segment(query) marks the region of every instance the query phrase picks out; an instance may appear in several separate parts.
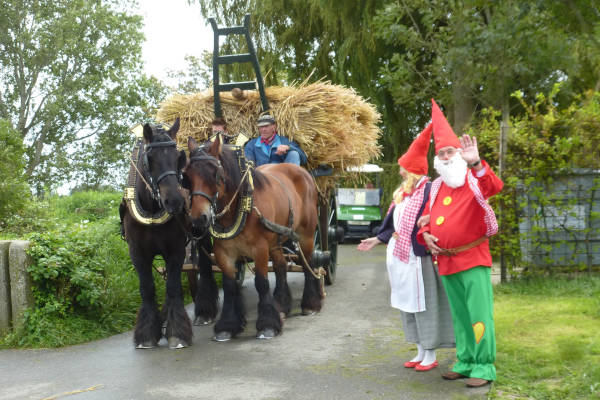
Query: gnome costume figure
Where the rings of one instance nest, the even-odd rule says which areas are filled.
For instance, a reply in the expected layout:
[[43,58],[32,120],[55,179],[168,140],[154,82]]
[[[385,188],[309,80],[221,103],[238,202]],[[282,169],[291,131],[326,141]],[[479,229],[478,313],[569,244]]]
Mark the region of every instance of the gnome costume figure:
[[485,161],[479,158],[476,139],[465,135],[459,140],[436,103],[432,100],[432,120],[436,154],[434,165],[440,176],[433,182],[429,200],[423,215],[429,215],[417,236],[417,240],[429,248],[438,267],[450,304],[456,340],[457,362],[451,371],[441,375],[446,379],[470,378],[465,383],[472,388],[482,386],[496,379],[495,359],[496,349],[493,309],[493,295],[491,283],[491,257],[488,238],[497,233],[498,228],[495,216],[486,199],[502,190],[503,184]]
[[428,168],[427,156],[431,138],[432,126],[430,123],[412,143],[407,151],[398,160],[400,174],[403,178],[402,185],[394,192],[394,200],[376,237],[363,240],[359,246],[358,250],[367,250],[379,243],[387,243],[386,265],[391,289],[391,307],[399,309],[406,341],[417,345],[417,355],[404,363],[404,367],[413,368],[417,371],[428,371],[437,367],[436,348],[455,347],[454,334],[448,300],[440,277],[425,246],[416,242],[416,236],[418,229],[417,222],[423,211],[429,196],[431,185],[427,176]]

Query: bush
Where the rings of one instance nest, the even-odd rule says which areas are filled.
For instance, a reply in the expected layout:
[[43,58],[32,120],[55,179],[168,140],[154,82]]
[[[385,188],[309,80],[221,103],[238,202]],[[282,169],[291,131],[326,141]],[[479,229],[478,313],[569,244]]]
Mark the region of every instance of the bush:
[[[12,235],[17,231],[22,232],[29,228],[43,233],[30,233],[23,236],[32,242],[29,252],[32,258],[32,265],[28,269],[33,281],[34,307],[24,313],[25,320],[22,328],[0,339],[0,347],[55,347],[80,343],[133,329],[137,311],[141,303],[137,273],[132,266],[126,242],[121,239],[118,209],[121,193],[89,191],[76,193],[68,197],[56,196],[44,201],[32,201],[25,217],[17,220],[20,227],[11,226]],[[165,284],[161,275],[154,273],[157,302],[161,302],[165,295]],[[186,302],[192,302],[185,279],[183,286]],[[156,259],[156,267],[164,266],[164,260]],[[33,217],[36,213],[42,218],[38,221]]]
[[120,238],[118,219],[114,216],[100,222],[65,225],[46,233],[33,233],[27,238],[33,243],[29,251],[33,261],[28,270],[32,278],[35,307],[25,312],[25,322],[22,330],[12,334],[5,340],[5,344],[32,347],[51,347],[77,343],[123,331],[131,328],[140,302],[137,286],[137,275],[131,267],[126,245]]
[[[504,189],[491,200],[500,222],[500,233],[492,238],[491,250],[497,255],[502,252],[508,259],[509,268],[515,266],[523,267],[525,271],[551,273],[558,269],[557,264],[566,265],[566,270],[575,271],[587,268],[591,270],[593,266],[579,261],[582,257],[574,257],[575,253],[585,251],[589,254],[597,249],[583,249],[585,243],[589,242],[600,217],[593,209],[594,198],[592,191],[597,191],[600,179],[597,178],[587,193],[577,187],[569,176],[575,168],[600,169],[600,92],[591,92],[576,100],[566,109],[558,109],[554,100],[560,89],[558,84],[548,96],[539,94],[533,107],[525,104],[519,92],[515,94],[526,111],[525,115],[511,120],[504,174]],[[498,165],[499,111],[491,109],[483,110],[482,117],[470,131],[477,136],[482,157],[493,166]],[[580,210],[587,210],[585,229],[570,229],[568,222],[581,217],[573,212],[576,206]],[[527,244],[536,250],[535,259],[527,262],[521,253],[522,245]],[[528,233],[520,231],[519,224],[528,218],[532,228]],[[558,229],[546,227],[551,218],[552,225],[563,224]],[[565,255],[557,259],[556,249],[560,247]]]
[[83,221],[93,222],[114,215],[121,201],[122,193],[109,191],[104,192],[92,191],[74,192],[69,196],[54,197],[50,201],[51,206],[55,211],[56,216],[64,222],[75,223],[79,223]]

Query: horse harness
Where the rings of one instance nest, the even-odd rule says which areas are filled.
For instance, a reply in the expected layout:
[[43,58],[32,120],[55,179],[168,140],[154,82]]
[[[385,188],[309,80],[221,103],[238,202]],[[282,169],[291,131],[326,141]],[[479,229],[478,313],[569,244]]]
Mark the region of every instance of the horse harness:
[[[132,151],[130,157],[130,168],[127,185],[124,192],[124,200],[133,217],[140,223],[146,225],[160,225],[165,223],[171,219],[172,215],[167,212],[162,204],[158,184],[168,176],[176,175],[180,183],[182,179],[181,171],[178,172],[173,170],[163,172],[155,181],[149,173],[149,167],[148,154],[153,148],[176,147],[176,141],[157,142],[144,145],[142,138],[139,138]],[[159,203],[160,207],[158,211],[152,212],[144,209],[141,205],[138,197],[136,188],[138,183],[138,178],[145,184],[153,199]],[[143,173],[137,166],[141,160],[142,170],[148,172],[148,182],[144,178]]]
[[[218,191],[212,196],[200,190],[190,192],[191,199],[195,196],[201,196],[209,201],[212,212],[212,220],[210,221],[208,230],[212,237],[224,240],[231,239],[239,235],[244,228],[247,216],[252,212],[254,185],[252,175],[253,163],[246,160],[242,147],[233,145],[224,145],[234,152],[242,178],[230,202],[224,208],[221,212],[217,213],[217,209]],[[214,163],[217,168],[215,178],[216,184],[223,183],[225,175],[222,164],[219,159],[207,153],[202,146],[190,156],[190,164],[196,161],[208,161]],[[229,209],[230,206],[239,194],[239,199],[237,203],[236,216],[233,224],[228,227],[221,225],[218,221]]]
[[[284,226],[275,223],[264,217],[257,207],[253,205],[253,195],[254,187],[252,175],[253,163],[245,158],[243,150],[240,146],[230,145],[225,145],[229,148],[234,151],[242,178],[229,204],[226,205],[221,212],[217,213],[217,209],[218,191],[212,196],[200,190],[190,192],[190,197],[201,196],[209,201],[212,211],[212,219],[209,225],[209,232],[214,238],[224,240],[232,239],[240,234],[244,227],[248,215],[255,209],[261,223],[265,228],[278,234],[278,241],[280,245],[283,243],[283,236],[287,236],[295,242],[299,240],[298,234],[293,231],[293,211],[289,195],[287,195],[289,207],[288,227]],[[214,163],[217,168],[215,179],[217,183],[224,182],[224,174],[223,167],[219,159],[209,154],[201,147],[195,153],[190,156],[190,163],[197,161],[209,161]],[[217,221],[227,212],[234,199],[241,191],[240,198],[236,212],[236,217],[234,223],[228,227],[224,227]],[[272,177],[277,180],[285,192],[285,187],[279,179]],[[247,184],[243,183],[247,180]]]
[[278,242],[279,246],[282,246],[284,241],[282,237],[288,237],[294,242],[299,242],[299,236],[293,229],[293,222],[294,218],[293,214],[293,210],[290,197],[287,189],[279,179],[274,176],[270,176],[278,182],[285,193],[288,200],[289,213],[288,218],[288,226],[286,227],[275,223],[265,218],[256,206],[253,207],[259,217],[259,220],[264,227],[269,230],[278,234]]

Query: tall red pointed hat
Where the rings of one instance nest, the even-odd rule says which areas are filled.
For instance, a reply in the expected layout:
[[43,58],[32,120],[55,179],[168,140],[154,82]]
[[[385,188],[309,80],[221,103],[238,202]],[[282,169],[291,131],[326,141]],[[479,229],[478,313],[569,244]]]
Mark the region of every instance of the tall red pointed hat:
[[460,148],[462,147],[459,140],[439,107],[433,98],[432,100],[432,115],[433,133],[435,145],[435,153],[437,154],[442,147],[452,146],[456,148]]
[[398,160],[398,164],[409,172],[419,175],[426,175],[428,171],[428,166],[427,155],[429,148],[433,124],[429,123],[425,129],[419,134],[411,144],[406,152]]

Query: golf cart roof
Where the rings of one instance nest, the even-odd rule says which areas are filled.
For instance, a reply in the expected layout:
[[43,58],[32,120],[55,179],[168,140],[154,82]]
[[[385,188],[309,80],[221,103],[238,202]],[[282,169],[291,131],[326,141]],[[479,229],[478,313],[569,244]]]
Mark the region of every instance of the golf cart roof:
[[364,164],[360,166],[354,166],[346,168],[348,172],[354,172],[369,173],[382,172],[383,170],[384,169],[375,164]]

